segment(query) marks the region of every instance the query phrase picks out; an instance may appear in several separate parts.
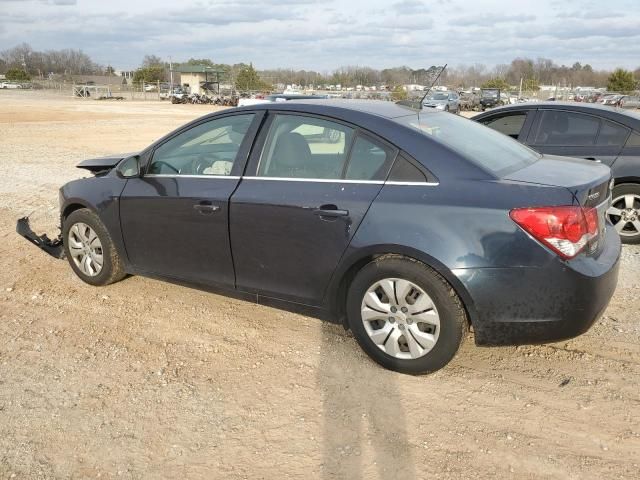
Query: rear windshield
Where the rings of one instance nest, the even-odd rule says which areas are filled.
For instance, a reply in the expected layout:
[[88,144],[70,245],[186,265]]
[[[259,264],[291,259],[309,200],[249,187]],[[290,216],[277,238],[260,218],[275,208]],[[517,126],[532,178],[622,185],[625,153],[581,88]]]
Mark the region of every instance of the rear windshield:
[[502,177],[533,163],[540,159],[540,154],[526,147],[509,137],[473,121],[448,113],[421,113],[414,115],[395,118],[395,121],[409,127],[422,134],[427,136],[457,152],[469,160],[498,177]]

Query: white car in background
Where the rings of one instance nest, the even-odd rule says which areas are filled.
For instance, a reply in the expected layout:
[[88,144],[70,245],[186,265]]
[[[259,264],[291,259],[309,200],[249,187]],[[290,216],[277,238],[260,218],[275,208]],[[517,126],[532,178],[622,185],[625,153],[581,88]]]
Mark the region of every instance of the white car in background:
[[0,82],[0,88],[5,89],[20,89],[23,87],[21,86],[23,85],[14,83],[8,82]]

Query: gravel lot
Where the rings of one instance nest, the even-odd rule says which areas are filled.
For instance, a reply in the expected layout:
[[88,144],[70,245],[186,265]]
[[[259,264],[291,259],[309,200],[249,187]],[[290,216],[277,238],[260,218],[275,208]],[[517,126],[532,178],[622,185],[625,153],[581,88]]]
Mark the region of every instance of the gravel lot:
[[39,92],[0,91],[0,302],[0,478],[217,478],[244,479],[316,478],[335,479],[491,478],[598,479],[640,478],[640,247],[624,247],[619,287],[603,319],[586,334],[574,340],[543,346],[511,348],[477,348],[470,337],[453,363],[433,376],[411,377],[385,371],[366,358],[347,331],[316,320],[137,276],[102,289],[84,285],[64,262],[53,260],[15,234],[15,219],[32,211],[35,228],[53,233],[57,212],[57,187],[84,174],[73,166],[85,157],[137,150],[180,124],[212,110],[211,106],[177,105],[158,102],[101,102],[49,96]]

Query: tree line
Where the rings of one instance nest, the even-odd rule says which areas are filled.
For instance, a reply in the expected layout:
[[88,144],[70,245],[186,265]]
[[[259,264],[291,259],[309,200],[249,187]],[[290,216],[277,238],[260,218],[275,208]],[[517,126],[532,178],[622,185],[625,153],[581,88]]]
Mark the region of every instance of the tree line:
[[[613,84],[623,87],[626,92],[640,87],[640,67],[633,72],[619,69],[614,72],[594,69],[591,65],[577,62],[570,66],[556,64],[553,60],[545,58],[516,58],[509,64],[500,64],[490,68],[480,63],[472,65],[447,67],[439,79],[439,84],[461,89],[485,85],[516,86],[522,81],[524,90],[535,90],[541,85],[606,87],[611,85],[611,78],[615,76]],[[278,85],[323,86],[331,85],[345,87],[385,85],[391,88],[400,85],[412,84],[429,85],[443,67],[438,65],[415,69],[404,66],[382,69],[359,66],[343,66],[329,72],[310,70],[277,69],[257,70],[249,63],[228,64],[216,63],[208,58],[191,58],[182,64],[205,65],[222,72],[222,80],[235,85],[239,90],[269,90]],[[23,44],[0,52],[0,73],[19,75],[21,80],[31,78],[44,78],[51,73],[59,75],[98,74],[114,73],[113,67],[100,65],[80,50],[66,49],[61,50],[35,51],[27,44]],[[134,81],[156,82],[169,80],[169,62],[155,55],[145,55],[134,76]],[[173,62],[173,68],[177,68],[181,63]]]

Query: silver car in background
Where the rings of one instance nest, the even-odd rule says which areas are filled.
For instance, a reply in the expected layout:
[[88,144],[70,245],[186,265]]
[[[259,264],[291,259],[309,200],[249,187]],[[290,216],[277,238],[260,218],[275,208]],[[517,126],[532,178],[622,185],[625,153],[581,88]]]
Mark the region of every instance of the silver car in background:
[[430,92],[423,101],[423,107],[446,111],[457,114],[460,110],[460,98],[456,92],[449,91],[439,92]]
[[620,101],[620,107],[624,109],[640,109],[640,96],[634,95],[636,96],[624,96]]

